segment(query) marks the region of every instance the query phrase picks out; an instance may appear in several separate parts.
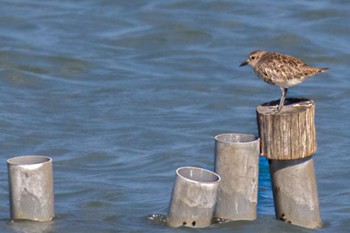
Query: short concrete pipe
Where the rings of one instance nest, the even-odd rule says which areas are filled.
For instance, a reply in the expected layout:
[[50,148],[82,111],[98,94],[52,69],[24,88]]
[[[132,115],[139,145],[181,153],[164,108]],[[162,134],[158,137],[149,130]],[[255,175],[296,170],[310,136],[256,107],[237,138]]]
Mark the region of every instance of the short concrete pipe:
[[169,208],[167,220],[168,225],[172,227],[178,227],[183,226],[195,228],[201,228],[209,226],[212,222],[217,195],[218,188],[221,178],[215,173],[205,169],[194,167],[181,167],[176,170],[176,177]]
[[224,220],[252,220],[256,219],[259,164],[260,144],[259,137],[258,139],[255,135],[247,134],[228,133],[215,136],[215,171],[222,179],[220,183],[219,188],[216,208],[214,216],[217,218]]
[[22,220],[45,221],[49,221],[53,219],[54,215],[54,201],[53,184],[52,163],[52,159],[48,157],[32,155],[34,156],[24,156],[14,157],[7,160],[8,170],[9,194],[11,220]]
[[295,160],[269,160],[269,164],[274,198],[275,210],[276,218],[287,223],[309,228],[317,228],[323,226],[320,218],[318,198],[316,181],[312,156],[309,157]]

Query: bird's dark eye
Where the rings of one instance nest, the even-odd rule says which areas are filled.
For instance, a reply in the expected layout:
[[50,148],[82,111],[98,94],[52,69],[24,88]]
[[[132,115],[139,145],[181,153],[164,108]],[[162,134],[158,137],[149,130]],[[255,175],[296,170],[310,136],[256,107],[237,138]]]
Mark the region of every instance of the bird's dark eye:
[[256,57],[255,56],[251,56],[251,60],[254,60]]

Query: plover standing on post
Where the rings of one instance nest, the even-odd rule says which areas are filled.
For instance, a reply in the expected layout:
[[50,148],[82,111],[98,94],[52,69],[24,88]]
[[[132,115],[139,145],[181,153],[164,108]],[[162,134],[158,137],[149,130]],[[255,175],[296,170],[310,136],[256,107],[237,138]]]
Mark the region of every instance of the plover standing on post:
[[319,68],[310,66],[304,63],[299,59],[292,56],[273,52],[258,50],[250,53],[248,59],[239,65],[242,66],[251,65],[256,74],[264,81],[270,84],[280,86],[282,93],[279,105],[277,109],[279,112],[281,110],[284,104],[285,98],[289,87],[296,85],[302,82],[306,79],[319,73],[325,72],[329,68]]

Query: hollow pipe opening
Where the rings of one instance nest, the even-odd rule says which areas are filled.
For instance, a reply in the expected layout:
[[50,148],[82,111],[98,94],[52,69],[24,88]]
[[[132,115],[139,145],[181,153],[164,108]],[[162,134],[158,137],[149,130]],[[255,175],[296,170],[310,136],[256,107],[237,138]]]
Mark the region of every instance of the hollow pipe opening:
[[192,181],[197,182],[210,183],[214,182],[218,182],[221,180],[220,176],[219,176],[215,173],[205,169],[194,167],[181,167],[176,170],[176,173],[183,178]]

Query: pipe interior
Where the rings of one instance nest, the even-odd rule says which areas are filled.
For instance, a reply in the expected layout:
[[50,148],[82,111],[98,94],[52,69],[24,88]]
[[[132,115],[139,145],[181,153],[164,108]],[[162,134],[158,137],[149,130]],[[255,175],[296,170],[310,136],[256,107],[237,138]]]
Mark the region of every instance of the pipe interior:
[[181,176],[188,179],[199,182],[216,182],[220,180],[220,177],[214,173],[204,169],[191,167],[185,167],[177,170],[177,173]]
[[10,164],[17,165],[23,165],[38,164],[48,162],[52,159],[51,158],[43,156],[21,156],[17,157],[14,157],[8,160],[9,165]]
[[243,143],[252,142],[258,139],[255,135],[249,134],[237,134],[231,133],[233,134],[224,134],[218,135],[214,138],[219,141],[231,143]]

